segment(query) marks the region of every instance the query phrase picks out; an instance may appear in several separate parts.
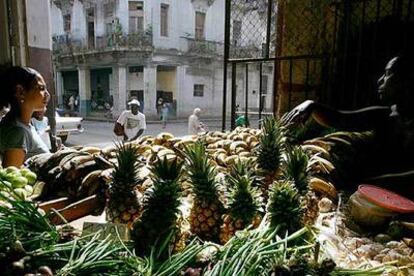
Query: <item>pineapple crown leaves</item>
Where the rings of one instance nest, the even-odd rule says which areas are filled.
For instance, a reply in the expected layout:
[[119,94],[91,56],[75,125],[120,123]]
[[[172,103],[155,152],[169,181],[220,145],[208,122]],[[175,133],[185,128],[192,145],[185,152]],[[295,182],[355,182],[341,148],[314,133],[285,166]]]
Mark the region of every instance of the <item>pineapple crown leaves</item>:
[[250,176],[254,173],[253,172],[254,165],[252,160],[243,161],[243,162],[239,159],[237,159],[234,164],[230,166],[229,171],[229,173],[232,177],[237,178],[240,176],[244,176],[245,175]]
[[229,175],[237,179],[241,177],[246,176],[252,180],[252,184],[254,187],[258,187],[262,186],[263,177],[258,175],[255,169],[255,161],[250,159],[241,161],[240,159],[236,159],[235,163],[229,167]]
[[244,223],[250,223],[254,217],[260,210],[260,191],[256,188],[252,187],[253,180],[249,178],[249,176],[245,175],[237,178],[230,176],[226,178],[228,182],[231,187],[228,205],[228,209],[231,215],[235,219],[242,219]]
[[218,197],[218,183],[216,179],[217,173],[214,167],[209,160],[207,155],[205,149],[204,145],[198,141],[192,145],[186,146],[185,149],[185,154],[187,165],[187,170],[189,177],[195,196],[199,198],[204,199],[216,200]]
[[153,186],[146,191],[144,197],[144,212],[141,218],[143,222],[150,224],[155,228],[155,225],[169,227],[173,225],[179,211],[181,192],[181,187],[179,183],[182,173],[183,162],[177,159],[169,160],[165,157],[156,162],[151,169],[151,177],[153,181]]
[[114,167],[112,174],[112,181],[111,186],[113,189],[129,191],[133,189],[140,180],[138,174],[139,164],[138,159],[139,155],[136,147],[131,144],[119,143],[121,144],[116,144],[117,150],[116,154],[117,162]]
[[283,176],[285,179],[289,179],[293,181],[295,185],[299,192],[299,193],[304,194],[308,189],[308,185],[309,177],[308,173],[309,157],[301,148],[297,146],[293,146],[288,148],[286,155],[285,167],[283,172]]
[[182,174],[183,161],[182,161],[177,158],[173,158],[172,160],[168,160],[166,156],[163,156],[165,157],[156,160],[156,161],[151,168],[151,179],[155,182],[160,180],[167,181],[178,181]]
[[264,119],[262,127],[262,133],[259,139],[258,156],[257,160],[260,168],[269,171],[275,171],[279,168],[282,158],[282,154],[284,150],[285,135],[285,131],[281,124],[273,117],[269,117]]
[[298,191],[294,185],[291,181],[286,180],[284,181],[276,182],[272,187],[270,196],[267,207],[267,212],[269,213],[270,221],[270,225],[273,227],[280,226],[280,231],[287,231],[291,233],[301,228],[302,224],[302,219],[304,211],[304,208],[302,207],[300,197]]

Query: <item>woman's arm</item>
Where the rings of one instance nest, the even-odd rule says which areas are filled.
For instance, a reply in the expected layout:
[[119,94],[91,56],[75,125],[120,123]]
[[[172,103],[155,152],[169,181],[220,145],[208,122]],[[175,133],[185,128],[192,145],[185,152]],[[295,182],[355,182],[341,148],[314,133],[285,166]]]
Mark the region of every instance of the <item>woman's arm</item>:
[[23,165],[25,158],[26,153],[25,152],[23,149],[9,149],[5,151],[3,155],[3,159],[2,163],[3,167],[15,166],[15,167],[19,168]]
[[304,122],[311,116],[320,124],[324,126],[357,131],[369,130],[381,126],[388,117],[391,112],[390,108],[386,106],[374,106],[352,111],[342,111],[336,110],[322,104],[309,100],[299,105],[282,117],[282,121],[286,123],[291,123]]
[[409,171],[401,172],[397,173],[393,173],[381,175],[366,179],[366,182],[371,184],[378,185],[385,188],[401,193],[412,199],[413,199],[414,195],[414,169]]

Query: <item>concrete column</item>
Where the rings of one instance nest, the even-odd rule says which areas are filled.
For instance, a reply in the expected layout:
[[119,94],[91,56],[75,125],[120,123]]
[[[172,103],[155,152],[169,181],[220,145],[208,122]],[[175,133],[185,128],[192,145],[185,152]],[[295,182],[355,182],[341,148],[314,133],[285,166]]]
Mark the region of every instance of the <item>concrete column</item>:
[[64,85],[64,80],[61,71],[57,71],[56,74],[56,94],[58,107],[63,107],[63,103]]
[[185,105],[184,96],[185,98],[185,66],[177,66],[176,69],[176,92],[177,108],[176,113],[178,118],[184,117],[188,114],[183,114],[186,113],[182,111],[184,111],[181,107]]
[[156,65],[147,65],[144,69],[144,114],[146,114],[146,116],[156,116],[156,102],[157,70]]
[[114,109],[114,115],[118,116],[119,114],[127,108],[126,104],[127,100],[127,67],[124,65],[117,65],[112,68],[112,85],[113,89]]
[[91,96],[91,92],[90,73],[90,69],[85,67],[79,67],[78,70],[79,92],[80,103],[80,107],[79,109],[80,115],[84,117],[90,113],[91,105],[90,107]]

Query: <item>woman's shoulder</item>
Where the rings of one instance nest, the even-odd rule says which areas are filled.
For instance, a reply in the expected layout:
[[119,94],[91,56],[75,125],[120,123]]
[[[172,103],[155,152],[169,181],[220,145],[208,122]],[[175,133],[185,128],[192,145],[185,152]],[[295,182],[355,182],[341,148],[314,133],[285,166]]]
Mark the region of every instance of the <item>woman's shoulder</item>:
[[27,147],[27,146],[30,141],[31,133],[29,128],[24,127],[12,122],[1,122],[0,127],[0,146],[1,150],[9,148],[23,148]]
[[16,121],[2,121],[0,124],[0,133],[3,137],[6,135],[12,137],[16,135],[25,135],[30,133],[30,127],[24,126],[23,124]]

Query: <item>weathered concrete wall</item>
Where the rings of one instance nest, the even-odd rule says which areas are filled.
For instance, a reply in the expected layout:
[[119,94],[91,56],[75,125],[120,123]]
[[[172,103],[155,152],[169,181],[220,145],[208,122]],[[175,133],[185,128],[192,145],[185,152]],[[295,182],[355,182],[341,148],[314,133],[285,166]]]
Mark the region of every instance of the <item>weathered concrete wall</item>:
[[29,53],[28,66],[32,67],[40,72],[43,76],[46,82],[48,89],[51,94],[53,99],[55,83],[52,71],[52,42],[51,35],[52,31],[51,22],[51,15],[50,2],[41,0],[26,0],[27,41],[29,48]]
[[51,19],[52,35],[54,36],[63,35],[65,34],[64,29],[64,23],[63,19],[62,10],[57,7],[52,0],[51,7]]
[[73,7],[71,15],[71,34],[74,40],[75,39],[80,41],[83,43],[85,43],[87,36],[87,30],[85,12],[83,4],[78,0],[74,0],[73,5]]

